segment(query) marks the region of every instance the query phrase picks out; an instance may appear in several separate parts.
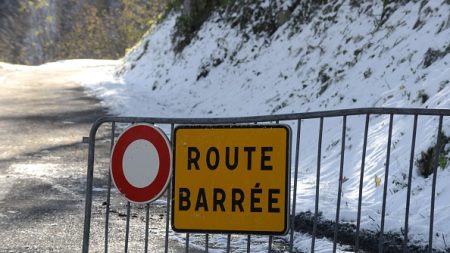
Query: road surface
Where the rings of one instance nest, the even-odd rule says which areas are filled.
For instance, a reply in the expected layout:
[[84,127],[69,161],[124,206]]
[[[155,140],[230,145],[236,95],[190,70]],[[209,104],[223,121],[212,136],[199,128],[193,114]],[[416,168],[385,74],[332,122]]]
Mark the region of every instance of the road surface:
[[[112,70],[116,61],[76,61],[74,62],[48,64],[36,67],[9,65],[0,63],[0,236],[0,252],[80,252],[82,244],[87,155],[87,145],[81,143],[82,137],[87,136],[94,120],[107,113],[98,100],[86,94],[84,90],[77,81],[80,75],[88,76],[106,68]],[[96,166],[95,186],[91,235],[91,252],[103,251],[105,209],[103,204],[106,194],[106,184],[108,176],[109,128],[104,126],[99,133],[100,138],[96,152],[100,154]],[[111,219],[109,247],[110,252],[123,252],[125,224],[125,201],[114,191],[110,215]],[[155,205],[151,213],[150,228],[150,252],[162,252],[165,221],[163,204]],[[129,248],[131,252],[143,252],[144,210],[135,207],[132,211]],[[178,252],[182,249],[173,241],[169,252]]]

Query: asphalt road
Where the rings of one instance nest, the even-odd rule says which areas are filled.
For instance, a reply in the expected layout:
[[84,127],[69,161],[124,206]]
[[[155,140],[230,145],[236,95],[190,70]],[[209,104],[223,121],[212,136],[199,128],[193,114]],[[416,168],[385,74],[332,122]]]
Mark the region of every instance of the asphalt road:
[[[114,62],[88,62],[81,67],[77,64],[58,64],[31,67],[0,64],[0,229],[0,252],[80,252],[82,245],[87,156],[87,145],[80,142],[83,136],[87,136],[92,123],[106,112],[98,100],[86,94],[82,87],[75,80],[78,75],[95,73],[96,68],[110,68]],[[91,252],[103,252],[104,236],[105,198],[109,164],[108,155],[110,146],[109,139],[110,130],[108,125],[100,129],[97,150],[97,156],[91,234]],[[112,197],[109,248],[109,252],[123,252],[124,248],[126,201],[114,191]],[[150,219],[150,252],[163,252],[165,218],[164,211],[164,203],[152,205]],[[131,218],[129,252],[143,252],[145,216],[144,208],[133,206]],[[182,248],[176,242],[170,241],[170,252],[181,252]]]

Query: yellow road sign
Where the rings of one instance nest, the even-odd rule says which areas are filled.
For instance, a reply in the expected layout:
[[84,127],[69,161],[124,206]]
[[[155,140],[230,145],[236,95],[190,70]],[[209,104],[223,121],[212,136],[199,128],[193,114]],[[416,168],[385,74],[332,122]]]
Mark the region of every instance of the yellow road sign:
[[290,128],[285,125],[234,125],[230,126],[180,126],[175,129],[174,138],[174,175],[172,191],[172,227],[177,232],[237,233],[270,234],[285,234],[288,229],[289,194]]

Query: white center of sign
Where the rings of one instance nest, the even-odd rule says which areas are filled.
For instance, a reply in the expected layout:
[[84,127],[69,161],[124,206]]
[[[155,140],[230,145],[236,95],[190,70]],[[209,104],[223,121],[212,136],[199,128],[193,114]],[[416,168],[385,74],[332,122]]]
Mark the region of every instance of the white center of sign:
[[152,183],[155,179],[157,175],[159,168],[159,164],[160,164],[158,152],[154,145],[146,140],[140,139],[131,143],[127,148],[124,154],[123,159],[123,169],[124,175],[128,182],[133,186],[137,188],[142,188],[146,187]]

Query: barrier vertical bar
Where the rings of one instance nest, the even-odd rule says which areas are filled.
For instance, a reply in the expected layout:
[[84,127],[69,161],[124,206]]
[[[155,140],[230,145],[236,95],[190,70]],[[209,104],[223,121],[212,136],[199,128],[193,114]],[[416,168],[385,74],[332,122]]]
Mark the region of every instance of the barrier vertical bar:
[[[144,252],[146,253],[148,252],[148,248],[149,232],[149,224],[150,214],[149,216],[150,210],[150,205],[148,202],[145,206],[145,232],[144,247],[145,245]],[[152,125],[154,125],[153,122]]]
[[269,236],[268,247],[268,253],[271,253],[272,252],[272,248],[273,238],[272,236]]
[[189,241],[190,235],[188,232],[186,235],[185,251],[187,253],[189,252]]
[[[172,201],[171,198],[171,192],[172,194],[171,187],[173,178],[172,177],[169,181],[168,186],[166,192],[167,196],[166,205],[166,222],[165,241],[165,248],[164,252],[167,253],[168,253],[169,242],[168,237],[169,239],[169,227],[170,213]],[[172,150],[174,150],[173,144],[174,132],[174,125],[175,124],[171,123],[171,133],[170,140],[172,144]]]
[[289,252],[293,252],[293,246],[294,234],[295,224],[296,202],[296,198],[297,184],[299,164],[299,151],[300,147],[301,125],[301,119],[297,119],[297,129],[296,144],[295,153],[296,151],[295,158],[294,180],[293,182],[294,184],[293,188],[292,209],[290,223],[291,221],[290,231],[290,235]]
[[365,128],[364,133],[363,147],[361,165],[360,178],[359,191],[358,202],[357,223],[355,243],[355,252],[359,252],[359,234],[360,230],[361,210],[362,197],[363,185],[364,173],[367,143],[368,131],[370,116],[370,114],[366,114]]
[[322,141],[323,129],[323,124],[324,118],[320,117],[319,138],[318,143],[317,160],[316,181],[316,187],[315,206],[314,219],[312,237],[311,248],[311,252],[314,252],[315,248],[315,238],[317,230],[318,213],[319,201],[320,176],[321,158]]
[[129,201],[127,201],[127,210],[126,223],[126,227],[125,244],[125,249],[124,251],[125,253],[128,252],[128,248],[129,234],[130,215],[130,213],[131,205]]
[[148,253],[148,249],[149,231],[149,214],[150,204],[146,204],[145,207],[146,214],[145,219],[145,238],[144,243],[145,247],[144,252]]
[[403,252],[405,253],[408,251],[407,242],[408,244],[409,218],[410,204],[411,192],[412,174],[414,163],[415,144],[416,140],[417,124],[418,119],[418,115],[416,113],[414,116],[413,130],[412,137],[411,151],[410,156],[410,161],[408,177],[407,198],[406,203],[405,220],[404,231]]
[[247,235],[247,253],[250,253],[250,249],[251,239],[251,235]]
[[100,119],[95,122],[91,128],[89,135],[89,146],[88,155],[87,174],[86,189],[85,212],[84,221],[83,234],[82,253],[89,253],[90,227],[91,221],[92,199],[93,177],[94,166],[95,154],[95,139],[96,133],[101,124],[104,122]]
[[205,252],[208,253],[209,251],[209,234],[205,234]]
[[334,233],[333,248],[333,252],[336,252],[337,248],[337,239],[339,222],[340,210],[341,196],[342,192],[343,176],[344,161],[345,153],[345,147],[346,131],[347,117],[345,114],[343,117],[342,129],[341,144],[340,171],[339,169],[338,196],[336,210],[335,226]]
[[[105,233],[104,238],[105,236],[104,247],[104,252],[107,253],[108,251],[109,228],[109,214],[110,206],[111,186],[112,182],[111,177],[111,170],[108,170],[107,194],[106,206],[105,221]],[[114,146],[115,136],[115,122],[112,122],[111,127],[110,149],[110,155],[111,157],[111,153]]]
[[229,233],[227,236],[227,247],[226,252],[229,253],[231,248],[231,236]]
[[[269,237],[268,248],[268,252],[270,253],[272,251],[273,241],[273,237],[271,234]],[[276,120],[275,123],[278,124],[281,122],[278,120]]]
[[386,204],[387,190],[389,179],[390,155],[391,147],[392,134],[393,122],[393,114],[390,114],[389,125],[388,141],[387,146],[386,162],[385,169],[385,176],[384,183],[383,196],[382,205],[381,224],[379,240],[379,253],[383,253],[384,241],[384,228],[385,222],[386,208]]
[[430,216],[429,235],[429,239],[428,252],[430,253],[434,250],[432,250],[433,236],[434,218],[435,198],[436,192],[436,188],[437,170],[439,157],[441,150],[442,127],[443,121],[443,115],[440,115],[439,120],[439,125],[438,129],[437,140],[433,160],[434,158],[433,165],[433,175],[432,190],[431,201]]

